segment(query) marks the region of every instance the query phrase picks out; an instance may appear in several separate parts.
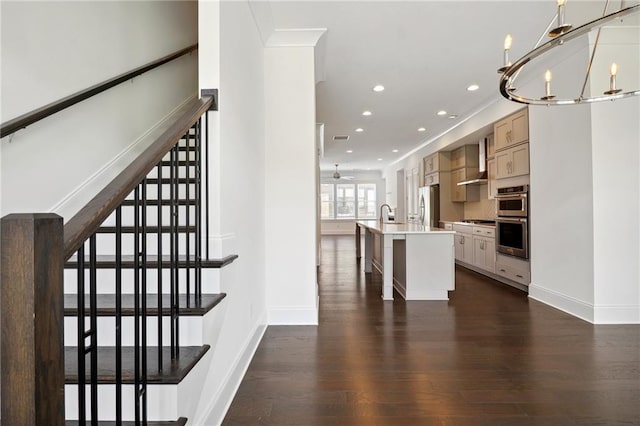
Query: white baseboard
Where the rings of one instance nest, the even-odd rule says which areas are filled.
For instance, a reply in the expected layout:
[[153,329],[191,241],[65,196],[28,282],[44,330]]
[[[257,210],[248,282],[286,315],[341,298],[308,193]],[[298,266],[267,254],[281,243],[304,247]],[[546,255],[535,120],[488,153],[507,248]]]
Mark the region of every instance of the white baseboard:
[[280,307],[268,307],[268,325],[318,325],[318,307],[302,306],[297,307],[295,306],[284,306]]
[[200,425],[220,425],[223,421],[254,355],[258,347],[267,328],[266,322],[264,316],[257,324],[256,328],[243,347],[225,378],[222,385],[205,410],[200,418],[196,418],[193,423],[189,422],[189,424]]
[[579,300],[551,290],[539,286],[532,283],[529,286],[529,297],[574,316],[594,324],[594,306]]
[[640,324],[640,305],[596,305],[594,308],[594,324]]

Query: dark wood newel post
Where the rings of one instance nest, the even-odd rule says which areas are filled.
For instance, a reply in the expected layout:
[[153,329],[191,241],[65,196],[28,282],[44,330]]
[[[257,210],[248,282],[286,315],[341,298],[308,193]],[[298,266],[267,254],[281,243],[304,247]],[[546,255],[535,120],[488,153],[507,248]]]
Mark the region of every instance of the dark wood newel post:
[[49,425],[62,426],[64,422],[63,285],[63,222],[60,216],[53,214],[11,214],[1,219],[1,289],[0,293],[1,335],[1,416],[3,425]]

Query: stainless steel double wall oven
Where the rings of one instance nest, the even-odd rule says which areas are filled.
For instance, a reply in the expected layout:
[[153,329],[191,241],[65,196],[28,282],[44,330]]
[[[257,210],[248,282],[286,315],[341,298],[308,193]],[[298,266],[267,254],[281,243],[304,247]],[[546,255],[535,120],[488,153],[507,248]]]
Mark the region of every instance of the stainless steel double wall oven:
[[498,188],[496,196],[496,251],[500,253],[509,255],[524,259],[529,259],[528,226],[528,185],[521,185],[512,187]]

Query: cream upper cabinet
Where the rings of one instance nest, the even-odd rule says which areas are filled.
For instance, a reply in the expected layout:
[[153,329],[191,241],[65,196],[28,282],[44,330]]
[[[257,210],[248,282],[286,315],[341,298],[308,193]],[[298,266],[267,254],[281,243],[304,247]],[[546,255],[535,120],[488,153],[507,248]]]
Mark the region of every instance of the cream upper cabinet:
[[451,170],[456,169],[464,167],[473,167],[477,168],[479,164],[478,159],[478,148],[477,144],[475,145],[466,145],[459,148],[451,152]]
[[424,166],[424,174],[427,175],[431,173],[439,171],[439,157],[438,153],[436,153],[424,158],[423,162]]
[[528,115],[528,111],[526,108],[518,112],[501,120],[494,125],[494,138],[495,150],[499,151],[528,141],[529,137]]
[[431,173],[424,176],[424,184],[425,186],[434,185],[438,185],[440,182],[440,173],[438,172],[434,172],[436,173]]
[[486,155],[487,159],[493,159],[495,156],[495,139],[494,134],[491,134],[487,136],[487,144]]
[[529,174],[529,144],[525,143],[503,151],[496,152],[495,163],[496,161],[496,179],[525,175]]
[[494,158],[487,162],[488,194],[488,199],[494,199],[497,192],[496,179],[496,159]]

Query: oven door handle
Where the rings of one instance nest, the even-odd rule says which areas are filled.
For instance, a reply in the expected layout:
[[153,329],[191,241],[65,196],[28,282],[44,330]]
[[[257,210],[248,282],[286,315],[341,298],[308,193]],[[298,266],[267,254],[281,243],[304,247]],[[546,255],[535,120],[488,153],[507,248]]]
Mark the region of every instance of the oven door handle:
[[524,218],[497,218],[496,221],[497,223],[501,222],[508,223],[526,223],[528,219]]

